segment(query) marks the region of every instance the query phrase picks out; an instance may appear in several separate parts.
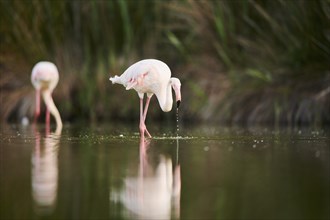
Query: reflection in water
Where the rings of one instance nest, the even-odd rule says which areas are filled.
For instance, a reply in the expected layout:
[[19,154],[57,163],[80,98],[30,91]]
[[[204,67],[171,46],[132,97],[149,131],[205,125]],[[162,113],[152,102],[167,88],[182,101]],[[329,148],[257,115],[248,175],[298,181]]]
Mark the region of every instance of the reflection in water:
[[[61,136],[58,145],[54,135],[47,135],[39,129],[40,134],[34,135],[29,126],[0,125],[0,219],[145,219],[149,218],[160,219],[172,218],[195,219],[330,219],[330,165],[329,130],[313,130],[309,128],[292,131],[281,129],[275,132],[272,128],[251,130],[243,128],[221,128],[217,130],[211,127],[185,127],[183,138],[188,134],[194,138],[182,139],[179,135],[180,153],[178,158],[175,137],[158,137],[151,139],[150,143],[141,142],[141,164],[139,154],[139,141],[131,131],[135,127],[110,127],[102,125],[94,127],[78,125],[66,127],[65,136]],[[118,130],[127,131],[124,137],[110,134],[117,134]],[[50,187],[41,187],[46,176]],[[182,189],[180,194],[180,168]],[[35,147],[35,140],[31,136],[38,137]],[[176,165],[179,160],[180,167]]]
[[35,135],[36,139],[35,148],[32,155],[32,173],[31,171],[32,179],[32,195],[35,203],[36,213],[42,214],[51,213],[55,207],[57,195],[58,179],[58,155],[60,136],[61,130],[55,130],[57,132],[49,134],[49,131],[46,130],[46,136],[41,143],[41,137],[40,133],[36,130]]
[[115,202],[121,202],[134,218],[149,219],[170,219],[172,215],[175,219],[180,217],[180,206],[181,184],[181,180],[180,165],[176,163],[173,174],[172,160],[170,158],[166,158],[164,155],[160,155],[160,160],[155,170],[153,168],[148,160],[148,156],[147,151],[150,146],[150,142],[141,137],[140,142],[140,163],[137,177],[126,177],[123,190],[118,193],[112,193],[111,199]]

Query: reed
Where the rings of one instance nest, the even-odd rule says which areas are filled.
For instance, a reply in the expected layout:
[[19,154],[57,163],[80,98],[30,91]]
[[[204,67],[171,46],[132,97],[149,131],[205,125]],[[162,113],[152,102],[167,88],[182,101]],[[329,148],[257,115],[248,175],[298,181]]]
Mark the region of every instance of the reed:
[[[329,5],[325,0],[273,1],[252,0],[232,1],[197,1],[193,0],[171,1],[154,1],[146,0],[134,1],[124,0],[102,1],[95,0],[87,1],[1,0],[0,5],[0,15],[1,53],[19,57],[24,64],[21,71],[14,71],[16,81],[25,76],[24,82],[28,81],[31,66],[40,60],[49,60],[55,62],[60,69],[62,82],[55,94],[60,101],[59,109],[68,120],[87,119],[94,121],[111,118],[133,118],[137,109],[135,96],[129,93],[125,94],[118,88],[113,88],[107,80],[110,75],[119,74],[131,64],[137,60],[148,57],[159,58],[170,64],[174,73],[181,78],[184,84],[182,94],[190,94],[182,108],[185,119],[197,119],[254,123],[252,122],[291,123],[323,121],[329,122],[328,99],[330,44],[328,35],[329,13]],[[0,61],[2,66],[1,79],[9,67],[16,64],[2,55]],[[10,106],[12,102],[7,102],[5,110],[19,108],[21,105]],[[157,109],[151,109],[150,115],[158,118]],[[5,91],[19,94],[19,87],[11,87],[13,91]],[[319,108],[312,108],[312,103],[316,104]]]
[[[71,113],[63,113],[70,118],[73,114],[75,117],[96,120],[98,116],[103,117],[107,114],[103,103],[109,103],[114,97],[109,88],[110,84],[108,80],[110,74],[119,74],[139,56],[143,56],[146,39],[157,36],[157,30],[151,32],[161,15],[156,2],[144,0],[140,1],[125,1],[121,0],[111,1],[48,1],[38,0],[24,1],[16,0],[10,1],[5,0],[1,3],[1,32],[6,44],[1,50],[21,54],[27,59],[28,67],[40,60],[50,60],[58,65],[62,79],[59,88],[55,92],[65,104],[58,106],[62,112],[71,111]],[[27,78],[31,70],[27,67],[23,75]],[[66,94],[59,92],[65,87]],[[7,61],[3,58],[2,63]],[[129,109],[127,106],[122,109]]]
[[[206,54],[210,57],[217,57],[221,70],[210,78],[216,78],[216,74],[226,75],[231,85],[229,90],[221,90],[223,82],[215,81],[214,86],[218,85],[219,93],[226,92],[226,97],[222,100],[215,104],[210,102],[217,99],[210,94],[205,95],[211,96],[209,104],[215,106],[212,113],[208,114],[207,118],[215,116],[218,120],[239,122],[298,123],[302,122],[306,123],[316,121],[312,118],[305,115],[322,115],[318,120],[323,117],[328,122],[329,114],[323,114],[328,105],[324,105],[326,96],[328,100],[330,94],[325,95],[317,111],[302,103],[308,102],[313,103],[317,92],[327,91],[329,87],[329,68],[327,64],[330,57],[329,42],[327,35],[327,25],[329,21],[328,12],[330,7],[323,1],[258,1],[254,0],[240,1],[199,1],[188,0],[169,3],[168,8],[173,12],[172,17],[177,25],[172,27],[173,35],[194,35],[194,40],[187,41],[183,38],[180,42],[188,54]],[[213,72],[216,67],[212,66],[207,69],[200,70],[196,80],[197,81],[210,76],[205,72]],[[302,110],[294,110],[298,105]],[[194,59],[201,59],[198,55]],[[304,95],[297,95],[302,91]]]

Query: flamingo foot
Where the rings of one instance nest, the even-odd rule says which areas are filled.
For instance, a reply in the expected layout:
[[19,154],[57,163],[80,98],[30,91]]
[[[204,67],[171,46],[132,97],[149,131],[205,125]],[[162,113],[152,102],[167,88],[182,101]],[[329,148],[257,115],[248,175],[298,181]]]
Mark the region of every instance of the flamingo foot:
[[152,137],[148,130],[147,129],[146,127],[145,130],[149,138],[153,138]]
[[144,133],[146,133],[149,138],[153,138],[152,137],[146,127],[145,124],[140,124],[139,128],[140,130],[141,137],[144,137]]

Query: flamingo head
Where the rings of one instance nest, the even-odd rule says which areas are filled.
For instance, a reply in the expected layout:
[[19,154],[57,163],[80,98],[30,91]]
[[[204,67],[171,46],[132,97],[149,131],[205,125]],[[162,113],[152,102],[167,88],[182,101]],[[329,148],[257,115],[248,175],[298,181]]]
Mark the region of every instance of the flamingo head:
[[171,78],[171,85],[175,93],[176,97],[177,108],[179,108],[181,101],[181,83],[179,79],[177,78],[173,78],[175,77]]

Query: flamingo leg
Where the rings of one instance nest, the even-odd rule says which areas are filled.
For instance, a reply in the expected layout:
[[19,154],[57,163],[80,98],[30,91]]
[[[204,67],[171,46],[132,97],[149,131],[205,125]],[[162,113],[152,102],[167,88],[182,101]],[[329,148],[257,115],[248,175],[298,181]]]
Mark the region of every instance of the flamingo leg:
[[143,115],[144,119],[145,122],[146,118],[146,117],[149,105],[151,97],[147,97],[147,98],[144,111]]
[[[151,97],[147,97],[147,98],[145,106],[143,115],[144,123],[145,123],[147,113]],[[145,129],[146,131],[148,136],[151,137],[151,136],[148,130],[147,129],[146,127]]]
[[35,114],[34,123],[36,123],[38,118],[40,114],[40,91],[38,88],[36,91],[36,101]]
[[145,120],[143,108],[143,98],[140,98],[140,125],[139,125],[141,137],[144,137],[144,132],[146,132],[148,136],[148,137],[152,137],[151,136],[147,129],[146,128],[145,124]]
[[141,136],[141,138],[144,138],[144,134],[145,126],[143,115],[143,98],[140,98],[140,123],[139,127]]
[[151,138],[152,137],[148,130],[147,129],[146,127],[145,130],[149,138]]

